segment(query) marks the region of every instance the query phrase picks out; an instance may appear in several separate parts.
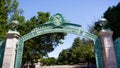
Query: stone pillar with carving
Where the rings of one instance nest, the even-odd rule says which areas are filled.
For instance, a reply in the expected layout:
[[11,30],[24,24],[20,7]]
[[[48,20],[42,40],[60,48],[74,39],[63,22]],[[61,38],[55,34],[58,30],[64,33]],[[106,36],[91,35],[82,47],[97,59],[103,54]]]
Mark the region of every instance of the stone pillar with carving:
[[14,68],[14,64],[16,52],[16,48],[18,40],[18,39],[20,36],[19,32],[15,31],[13,31],[9,30],[7,34],[7,37],[5,49],[3,61],[2,68]]
[[103,58],[104,64],[104,68],[117,68],[117,64],[116,59],[115,52],[113,44],[112,36],[113,32],[110,30],[101,30],[99,33],[99,34],[101,41],[102,46]]
[[115,52],[113,44],[113,40],[112,37],[113,33],[107,25],[107,20],[104,18],[103,18],[99,21],[99,25],[102,27],[99,33],[100,39],[101,39],[102,49],[103,58],[104,68],[117,68],[117,64],[116,59]]
[[8,31],[7,35],[6,44],[5,48],[3,61],[2,66],[2,68],[14,68],[15,60],[16,53],[17,43],[20,36],[19,32],[16,30],[16,28],[18,25],[19,24],[17,20],[13,20],[12,23],[11,23],[13,28],[12,29]]

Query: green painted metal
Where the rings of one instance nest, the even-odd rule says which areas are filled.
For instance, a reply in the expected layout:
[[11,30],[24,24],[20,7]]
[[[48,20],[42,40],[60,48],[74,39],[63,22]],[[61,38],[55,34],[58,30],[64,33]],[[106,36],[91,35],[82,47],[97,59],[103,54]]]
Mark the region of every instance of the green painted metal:
[[[20,68],[21,66],[23,52],[24,42],[34,37],[45,34],[50,33],[64,32],[73,34],[78,35],[80,35],[90,39],[94,41],[95,43],[98,37],[95,35],[91,33],[87,32],[86,31],[82,29],[81,25],[73,24],[66,20],[64,18],[61,14],[57,13],[59,14],[55,14],[52,18],[51,16],[50,21],[45,24],[39,25],[35,27],[32,31],[25,35],[21,37],[20,38],[18,43],[17,54],[16,55],[15,68]],[[102,62],[101,57],[100,57],[101,53],[101,51],[99,55],[97,51],[95,51],[97,56],[97,57],[101,59],[100,60],[98,59],[97,60]],[[98,68],[103,67],[98,64],[98,66],[101,66]],[[98,46],[96,42],[96,47],[99,46],[99,44]]]
[[101,43],[99,38],[97,38],[97,40],[95,42],[94,49],[96,60],[96,62],[97,68],[104,68],[103,63],[102,50]]
[[117,63],[117,67],[120,68],[120,38],[117,38],[114,42],[114,46],[116,57]]
[[5,45],[5,41],[1,40],[0,41],[0,68],[2,68],[2,65],[4,53]]

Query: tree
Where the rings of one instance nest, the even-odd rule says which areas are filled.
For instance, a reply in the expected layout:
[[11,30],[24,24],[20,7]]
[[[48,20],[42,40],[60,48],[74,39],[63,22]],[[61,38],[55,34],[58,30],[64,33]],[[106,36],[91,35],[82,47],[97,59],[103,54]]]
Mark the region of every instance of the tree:
[[114,40],[119,37],[120,37],[120,32],[119,34],[120,30],[120,1],[116,6],[110,7],[106,10],[108,11],[105,11],[104,15],[104,19],[105,17],[108,21],[108,25],[110,28],[114,33],[113,34],[113,38]]
[[[105,11],[104,16],[102,16],[108,20],[108,24],[106,25],[115,33],[113,33],[113,40],[117,39],[118,37],[120,37],[120,33],[119,32],[120,32],[120,2],[115,6],[110,7]],[[101,27],[99,24],[97,24],[98,23],[98,21],[96,21],[93,27],[94,28],[93,30],[91,29],[92,32],[95,31],[95,34],[98,34],[99,31],[100,31]],[[97,31],[95,31],[96,29]],[[94,29],[95,29],[95,30]]]
[[78,47],[82,42],[80,39],[80,37],[79,37],[75,38],[75,39],[72,45],[73,49],[75,47]]
[[[74,63],[79,63],[83,62],[81,63],[86,62],[93,62],[91,60],[95,58],[93,50],[93,43],[89,40],[84,39],[84,37],[81,41],[80,38],[79,37],[75,39],[73,43],[76,44],[71,47],[75,46],[76,47],[72,48],[72,54],[75,54],[76,57],[72,58],[74,59]],[[93,60],[94,62],[96,61],[94,60]],[[79,43],[79,44],[78,45],[78,43]]]
[[93,42],[92,44],[90,40],[82,39],[82,40],[78,37],[76,38],[75,39],[71,48],[63,50],[59,55],[58,60],[58,64],[75,64],[88,62],[95,63],[95,58],[93,50]]
[[49,58],[42,58],[40,61],[42,65],[56,65],[56,58],[52,57],[47,57]]
[[[37,16],[33,16],[30,20],[26,21],[25,20],[24,16],[22,16],[23,10],[19,9],[18,8],[19,2],[18,4],[17,0],[1,0],[0,3],[0,39],[5,39],[7,31],[9,30],[7,29],[11,29],[11,24],[10,24],[12,20],[18,20],[19,22],[19,27],[18,25],[17,29],[20,33],[22,36],[28,33],[29,32],[38,25],[42,24],[48,21],[50,16],[50,13],[48,12],[46,13],[42,12],[38,12],[38,16],[36,17]],[[59,42],[60,43],[62,42],[59,40],[64,39],[64,35],[65,37],[66,33],[53,33],[55,34],[49,33],[51,34],[47,34],[40,36],[36,37],[25,42],[24,50],[23,59],[23,64],[28,63],[34,64],[32,63],[37,62],[37,60],[43,57],[43,56],[47,56],[47,53],[53,51],[56,46],[58,46]]]
[[7,27],[8,21],[9,18],[8,17],[13,11],[13,9],[18,7],[18,2],[15,0],[1,0],[0,3],[0,39],[5,39],[6,37],[6,33],[8,30],[8,25]]
[[70,49],[64,49],[59,55],[59,56],[57,60],[57,64],[61,65],[65,64],[63,65],[68,64],[71,63],[69,61],[71,54],[69,50]]
[[[64,39],[64,35],[65,37],[66,33],[48,33],[50,34],[46,34],[39,36],[38,36],[29,40],[25,42],[24,46],[23,59],[22,63],[23,65],[27,63],[31,63],[32,64],[39,61],[37,60],[41,58],[44,56],[47,56],[47,52],[48,53],[54,50],[55,47],[58,46],[59,42],[60,43],[62,42],[59,40]],[[37,16],[33,16],[32,18],[25,23],[24,22],[22,26],[21,24],[18,28],[18,30],[21,34],[22,35],[26,34],[32,30],[32,29],[41,24],[45,23],[49,20],[50,14],[49,12],[43,13],[45,12],[38,12],[38,15]]]

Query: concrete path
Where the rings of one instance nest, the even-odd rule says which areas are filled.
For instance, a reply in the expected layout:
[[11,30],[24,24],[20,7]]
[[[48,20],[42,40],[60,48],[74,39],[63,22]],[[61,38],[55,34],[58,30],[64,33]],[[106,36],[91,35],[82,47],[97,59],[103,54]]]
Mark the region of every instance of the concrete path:
[[56,66],[41,66],[36,68],[85,68],[87,66],[83,65],[58,65]]

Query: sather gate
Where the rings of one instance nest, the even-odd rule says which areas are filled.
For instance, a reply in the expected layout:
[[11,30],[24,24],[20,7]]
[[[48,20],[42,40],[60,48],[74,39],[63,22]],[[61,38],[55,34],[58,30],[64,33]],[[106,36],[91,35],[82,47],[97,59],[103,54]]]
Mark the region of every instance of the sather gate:
[[96,43],[94,47],[96,58],[96,62],[98,62],[97,64],[98,68],[103,68],[102,59],[102,54],[100,50],[101,50],[100,47],[100,43],[98,43],[99,41],[98,37],[95,35],[85,31],[82,29],[81,25],[74,24],[70,23],[64,19],[62,15],[58,13],[49,19],[51,20],[46,23],[41,25],[36,26],[32,31],[25,35],[21,37],[20,37],[18,45],[16,59],[15,64],[15,68],[19,68],[21,67],[22,57],[24,45],[24,42],[30,39],[39,35],[47,34],[48,33],[61,32],[72,33],[70,34],[80,35],[90,39],[94,41],[94,43]]
[[[93,41],[94,43],[94,51],[96,59],[96,62],[97,68],[117,68],[115,56],[114,53],[114,49],[110,50],[112,55],[108,54],[108,51],[110,51],[105,49],[108,48],[113,48],[111,37],[111,33],[109,34],[109,30],[107,34],[108,34],[110,35],[106,35],[106,33],[105,33],[106,31],[101,31],[100,34],[101,35],[100,38],[97,36],[91,33],[87,32],[84,30],[83,29],[81,26],[81,25],[70,23],[69,21],[65,20],[63,16],[61,14],[57,13],[58,14],[53,15],[53,17],[51,17],[49,21],[44,24],[39,25],[35,27],[32,31],[19,38],[16,51],[16,56],[14,64],[14,68],[19,68],[21,67],[22,59],[23,52],[24,46],[24,42],[34,37],[45,34],[50,33],[64,32],[74,34],[79,36],[80,35]],[[112,56],[113,60],[115,60],[115,61],[109,60],[111,61],[107,60],[112,57],[109,57],[109,55]],[[112,47],[108,47],[110,46],[106,47],[103,45],[108,45],[108,44],[111,46],[112,44]],[[111,42],[111,45],[110,43],[107,42]],[[107,66],[111,65],[110,66],[110,67]],[[107,59],[105,58],[108,57]]]

